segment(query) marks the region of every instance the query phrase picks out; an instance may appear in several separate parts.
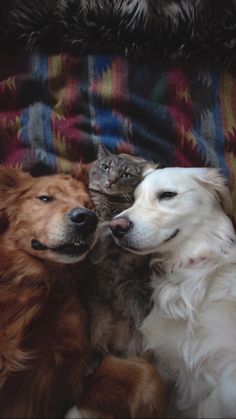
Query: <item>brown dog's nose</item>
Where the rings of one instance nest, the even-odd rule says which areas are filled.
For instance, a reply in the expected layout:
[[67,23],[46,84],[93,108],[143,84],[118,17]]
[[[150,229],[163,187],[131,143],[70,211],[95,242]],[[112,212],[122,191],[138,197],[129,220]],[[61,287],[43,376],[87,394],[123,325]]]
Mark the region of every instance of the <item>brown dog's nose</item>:
[[68,214],[71,220],[76,226],[77,230],[79,230],[83,235],[83,233],[87,234],[92,233],[96,230],[98,219],[95,213],[92,211],[88,209],[84,208],[73,208]]
[[111,221],[110,224],[110,228],[114,236],[119,239],[123,237],[129,230],[132,224],[132,223],[128,218],[122,217],[121,218],[117,218]]

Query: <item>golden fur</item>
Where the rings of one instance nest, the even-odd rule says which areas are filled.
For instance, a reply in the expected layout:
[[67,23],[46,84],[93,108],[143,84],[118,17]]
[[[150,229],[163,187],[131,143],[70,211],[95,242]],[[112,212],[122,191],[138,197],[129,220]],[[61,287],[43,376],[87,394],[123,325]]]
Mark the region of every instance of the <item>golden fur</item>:
[[[63,416],[68,408],[74,404],[78,406],[101,411],[110,417],[154,417],[163,416],[164,402],[164,391],[158,375],[153,367],[144,361],[135,359],[122,360],[112,357],[105,358],[93,374],[85,378],[90,356],[90,346],[86,313],[81,304],[79,290],[86,276],[85,257],[96,241],[96,220],[92,219],[89,232],[78,233],[78,227],[72,223],[68,216],[73,208],[91,208],[91,203],[84,180],[82,170],[77,173],[77,180],[68,175],[57,175],[34,178],[18,169],[0,167],[0,416],[10,418],[58,418]],[[57,251],[65,245],[82,246],[75,241],[84,241],[81,253],[71,256]],[[32,245],[32,239],[46,247],[35,249]],[[49,196],[53,199],[49,202],[43,202],[41,196]]]

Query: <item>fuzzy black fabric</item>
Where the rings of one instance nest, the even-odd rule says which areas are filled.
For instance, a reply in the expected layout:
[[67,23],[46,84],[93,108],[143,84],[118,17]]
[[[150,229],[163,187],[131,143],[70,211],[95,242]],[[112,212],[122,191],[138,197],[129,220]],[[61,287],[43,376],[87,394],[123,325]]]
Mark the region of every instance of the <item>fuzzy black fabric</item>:
[[0,25],[2,36],[14,43],[20,42],[29,50],[39,50],[50,53],[66,51],[76,53],[119,53],[129,56],[146,56],[173,61],[193,59],[198,60],[206,58],[231,67],[236,67],[236,0],[0,0]]

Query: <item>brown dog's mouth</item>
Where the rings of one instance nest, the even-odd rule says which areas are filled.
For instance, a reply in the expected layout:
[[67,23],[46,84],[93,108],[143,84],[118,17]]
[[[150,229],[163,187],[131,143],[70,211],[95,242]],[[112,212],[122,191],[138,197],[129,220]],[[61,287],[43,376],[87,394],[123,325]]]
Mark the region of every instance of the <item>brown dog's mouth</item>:
[[82,240],[71,243],[66,244],[53,248],[51,248],[45,245],[39,241],[34,239],[31,241],[31,245],[32,249],[40,251],[47,250],[49,250],[57,253],[63,255],[71,257],[77,257],[86,252],[89,248],[88,244],[84,241]]

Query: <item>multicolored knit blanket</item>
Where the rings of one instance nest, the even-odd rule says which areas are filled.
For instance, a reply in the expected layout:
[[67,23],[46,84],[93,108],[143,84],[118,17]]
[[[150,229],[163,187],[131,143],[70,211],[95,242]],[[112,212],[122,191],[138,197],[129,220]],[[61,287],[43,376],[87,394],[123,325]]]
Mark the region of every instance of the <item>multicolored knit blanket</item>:
[[72,163],[79,160],[90,161],[95,158],[96,142],[101,141],[111,150],[118,152],[124,151],[159,161],[164,165],[185,166],[209,166],[220,167],[225,175],[229,177],[235,209],[236,211],[236,79],[229,71],[212,68],[173,65],[165,66],[156,62],[133,61],[116,55],[97,55],[78,57],[66,54],[47,56],[36,54],[30,56],[25,64],[24,72],[10,77],[0,82],[0,162],[6,164],[21,165],[27,170],[38,160],[49,163],[54,170],[61,169],[69,172]]

